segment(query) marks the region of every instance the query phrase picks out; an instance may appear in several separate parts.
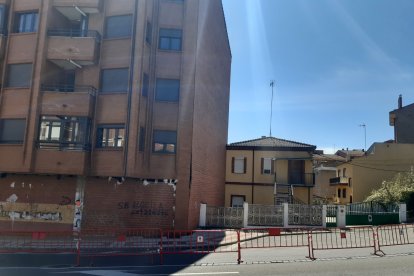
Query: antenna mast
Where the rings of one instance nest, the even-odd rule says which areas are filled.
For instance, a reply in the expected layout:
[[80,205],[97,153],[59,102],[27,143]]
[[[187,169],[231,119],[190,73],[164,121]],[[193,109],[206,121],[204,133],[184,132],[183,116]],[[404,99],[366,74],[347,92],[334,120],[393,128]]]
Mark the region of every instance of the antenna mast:
[[270,133],[269,137],[273,136],[272,135],[272,121],[273,105],[273,100],[274,84],[274,80],[271,80],[270,82],[270,86],[272,91],[271,100],[271,105],[270,120]]

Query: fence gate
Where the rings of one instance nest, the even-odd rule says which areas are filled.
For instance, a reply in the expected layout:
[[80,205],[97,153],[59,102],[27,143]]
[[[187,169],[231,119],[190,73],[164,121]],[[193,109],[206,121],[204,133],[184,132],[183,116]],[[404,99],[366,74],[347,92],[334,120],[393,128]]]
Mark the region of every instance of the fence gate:
[[305,205],[293,204],[289,204],[288,207],[289,218],[288,221],[289,225],[296,225],[321,226],[323,225],[322,218],[322,212],[323,208],[322,205]]
[[337,218],[338,206],[336,205],[327,205],[326,207],[327,211],[326,216],[326,226],[329,227],[337,227]]
[[283,213],[283,205],[275,205],[271,206],[251,204],[248,208],[248,226],[284,226]]
[[244,207],[217,207],[207,206],[206,223],[206,227],[233,228],[239,228],[243,227]]
[[385,204],[381,204],[377,202],[364,202],[360,203],[347,204],[346,208],[346,225],[372,225],[395,224],[399,224],[399,206],[397,203]]

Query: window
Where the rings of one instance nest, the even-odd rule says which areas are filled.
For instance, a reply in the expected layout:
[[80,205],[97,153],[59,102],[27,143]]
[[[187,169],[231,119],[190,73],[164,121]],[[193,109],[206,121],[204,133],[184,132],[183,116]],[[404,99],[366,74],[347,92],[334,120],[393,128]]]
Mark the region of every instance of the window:
[[158,101],[177,102],[179,101],[180,81],[181,80],[173,79],[157,79],[156,82],[155,100]]
[[152,24],[148,21],[147,20],[146,31],[146,42],[149,44],[153,43],[152,42]]
[[342,191],[342,197],[345,198],[347,197],[346,189],[344,188]]
[[90,120],[86,117],[77,117],[55,116],[42,116],[40,120],[39,141],[39,148],[54,148],[77,149],[85,149],[89,148],[90,134]]
[[114,38],[129,37],[131,36],[132,24],[132,15],[122,15],[120,16],[115,16],[107,17],[105,25],[105,34],[104,38]]
[[178,29],[160,29],[159,34],[159,49],[164,50],[166,50],[181,51],[182,45],[182,30]]
[[6,26],[7,22],[6,17],[6,6],[4,5],[0,5],[0,34],[6,34],[7,29]]
[[341,175],[341,170],[338,170],[338,175],[336,176],[340,177]]
[[14,26],[14,32],[17,33],[37,32],[38,24],[38,13],[36,12],[27,12],[23,13],[16,13],[15,17]]
[[98,127],[96,136],[97,138],[96,147],[99,148],[120,148],[124,146],[125,132],[124,125],[103,125]]
[[339,199],[341,196],[341,190],[340,187],[337,191],[337,195]]
[[273,174],[274,172],[274,165],[272,161],[272,158],[262,158],[261,161],[262,174]]
[[346,168],[344,168],[343,171],[343,177],[346,177]]
[[101,73],[101,92],[127,92],[128,90],[128,84],[129,74],[128,76],[129,71],[128,68],[117,68],[115,69],[103,69]]
[[153,152],[158,153],[176,153],[176,149],[177,137],[176,131],[168,131],[154,130],[153,143]]
[[231,207],[243,207],[243,205],[245,201],[245,196],[243,195],[232,195],[231,198]]
[[139,134],[139,151],[142,152],[144,151],[145,147],[145,129],[144,127],[140,127]]
[[147,74],[145,72],[143,75],[142,92],[142,96],[146,97],[148,96],[149,84],[149,78]]
[[12,64],[8,65],[7,79],[6,82],[7,87],[30,87],[31,83],[32,75],[32,65],[33,64],[30,63],[26,64]]
[[24,135],[26,126],[26,120],[24,119],[1,119],[0,122],[0,143],[5,144],[22,144],[24,139]]
[[247,173],[246,172],[246,158],[244,157],[233,157],[232,160],[232,173],[241,174]]

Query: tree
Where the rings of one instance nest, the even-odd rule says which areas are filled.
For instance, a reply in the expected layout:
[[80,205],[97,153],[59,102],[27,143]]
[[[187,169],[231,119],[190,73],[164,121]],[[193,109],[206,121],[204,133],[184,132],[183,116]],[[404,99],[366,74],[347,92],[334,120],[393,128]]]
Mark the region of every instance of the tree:
[[412,171],[404,173],[399,173],[391,180],[387,181],[383,181],[383,182],[380,188],[371,192],[371,195],[366,198],[365,201],[374,201],[385,204],[391,203],[402,202],[408,202],[412,194],[414,194],[414,172]]

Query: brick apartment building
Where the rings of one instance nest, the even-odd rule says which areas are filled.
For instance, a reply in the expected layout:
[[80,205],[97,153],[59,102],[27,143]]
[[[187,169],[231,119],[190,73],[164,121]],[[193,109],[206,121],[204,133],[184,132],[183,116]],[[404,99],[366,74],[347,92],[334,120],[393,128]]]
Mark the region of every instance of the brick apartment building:
[[191,228],[197,226],[200,203],[224,206],[225,161],[227,136],[231,55],[221,0],[0,0],[0,72],[1,79],[0,108],[0,229],[59,229],[66,230],[101,227],[138,227]]

